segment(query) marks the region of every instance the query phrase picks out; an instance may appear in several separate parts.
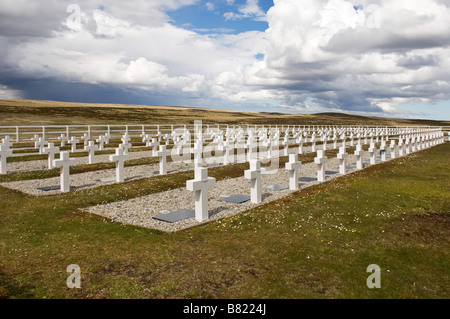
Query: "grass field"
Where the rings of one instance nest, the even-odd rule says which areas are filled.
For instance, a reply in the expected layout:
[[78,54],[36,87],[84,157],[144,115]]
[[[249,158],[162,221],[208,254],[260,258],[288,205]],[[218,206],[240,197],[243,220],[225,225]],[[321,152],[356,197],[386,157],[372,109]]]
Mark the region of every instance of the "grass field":
[[[0,187],[0,298],[450,298],[450,256],[449,227],[450,199],[450,142],[436,147],[384,163],[267,204],[233,217],[175,233],[169,233],[118,224],[80,211],[82,207],[138,196],[179,186],[189,177],[189,172],[73,193],[38,198]],[[366,285],[368,264],[378,264],[381,268],[381,289],[369,289]],[[77,263],[81,269],[81,289],[68,289],[66,267]],[[234,173],[216,170],[216,178]],[[232,167],[235,174],[241,174],[244,167]]]

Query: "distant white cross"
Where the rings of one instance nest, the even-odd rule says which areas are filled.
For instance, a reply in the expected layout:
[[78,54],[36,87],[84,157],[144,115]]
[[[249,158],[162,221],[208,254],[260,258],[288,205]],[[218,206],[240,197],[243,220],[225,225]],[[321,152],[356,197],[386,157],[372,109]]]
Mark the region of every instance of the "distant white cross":
[[48,143],[48,146],[43,149],[43,152],[44,154],[48,154],[48,169],[52,169],[54,168],[53,164],[54,158],[55,153],[59,152],[59,147],[55,147],[54,144],[55,143]]
[[80,141],[74,136],[72,136],[70,140],[69,139],[68,143],[71,144],[71,152],[76,152],[77,143]]
[[83,148],[89,152],[88,159],[88,163],[90,164],[94,164],[95,160],[95,151],[99,149],[98,145],[95,144],[94,141],[89,141],[89,145]]
[[66,143],[67,139],[65,135],[66,134],[61,134],[60,137],[56,138],[59,140],[60,140],[60,146],[63,147],[65,146],[65,141]]

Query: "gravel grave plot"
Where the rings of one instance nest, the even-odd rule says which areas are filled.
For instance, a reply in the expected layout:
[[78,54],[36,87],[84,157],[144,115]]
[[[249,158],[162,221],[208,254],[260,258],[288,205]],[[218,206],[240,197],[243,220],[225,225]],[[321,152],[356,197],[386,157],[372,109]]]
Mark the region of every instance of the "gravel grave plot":
[[[81,189],[92,188],[104,185],[115,183],[115,168],[112,169],[102,170],[70,175],[70,184],[74,191]],[[60,176],[46,179],[41,179],[17,181],[0,183],[0,185],[12,189],[18,190],[31,195],[40,196],[45,196],[49,195],[60,194],[60,189],[44,190],[38,189],[44,187],[54,187],[60,184]],[[159,163],[148,165],[140,165],[125,167],[124,169],[125,181],[136,179],[145,178],[157,175],[159,170]],[[176,173],[185,170],[193,169],[194,166],[193,161],[176,161],[174,162],[167,162],[167,168],[168,174]],[[37,168],[39,164],[42,169],[47,169],[47,161],[31,161],[29,162],[24,162],[8,163],[8,172],[11,172],[10,167],[13,164],[23,165],[23,171],[27,171],[26,168],[32,165]],[[130,152],[130,159],[136,159],[146,157],[151,157],[151,151],[145,151],[143,152]],[[204,165],[209,164],[212,166],[218,165],[210,162],[216,161],[220,163],[222,159],[221,155],[213,158],[204,158]],[[81,158],[76,158],[78,166],[83,163],[87,164],[88,158],[85,157]],[[102,156],[109,162],[109,155],[101,155],[96,157],[100,162]],[[112,179],[109,181],[100,181],[107,178]]]
[[[7,168],[8,173],[19,172],[25,172],[37,170],[43,170],[48,169],[48,159],[43,160],[25,161],[8,163]],[[152,157],[152,151],[141,151],[139,152],[129,152],[129,160],[139,159],[144,158]],[[111,163],[109,160],[109,156],[114,154],[110,154],[96,155],[95,158],[95,163]],[[88,165],[88,156],[83,157],[75,157],[78,165]],[[309,153],[312,147],[304,147],[304,153]],[[299,148],[290,148],[290,151],[297,152]],[[280,150],[280,154],[284,154],[282,150]],[[55,160],[59,158],[58,156],[55,156]],[[81,152],[86,152],[83,150],[78,150]],[[37,153],[33,154],[37,156]],[[168,155],[168,160],[170,157]]]
[[[169,232],[174,232],[205,223],[197,221],[194,217],[170,223],[153,219],[154,216],[172,212],[182,209],[195,210],[194,193],[183,187],[127,200],[84,208],[84,211],[104,217],[116,222]],[[262,204],[254,204],[249,201],[239,204],[218,201],[222,198],[237,194],[250,194],[250,181],[241,177],[217,181],[215,187],[211,188],[208,193],[209,200],[208,209],[210,218],[207,222],[234,215],[244,211],[294,193],[289,189],[277,191],[262,190]],[[274,174],[262,174],[262,187],[275,184],[289,186],[288,171],[280,169]],[[330,158],[326,165],[326,171],[330,173],[326,175],[326,182],[342,175],[337,174],[338,170],[338,158]],[[317,165],[312,162],[302,165],[298,176],[315,179],[317,172]],[[349,154],[347,161],[348,173],[356,171],[355,165],[351,166],[356,160],[356,156]],[[300,190],[321,183],[316,180],[300,183]],[[368,162],[369,156],[365,154],[363,158],[366,165]]]
[[[8,172],[22,172],[47,169],[48,167],[48,159],[43,160],[27,161],[8,163],[7,168]],[[129,160],[144,158],[148,157],[152,157],[152,151],[142,151],[140,152],[129,152]],[[110,164],[109,157],[110,155],[114,155],[114,153],[109,154],[97,155],[95,157],[95,163],[102,163],[109,162]],[[73,157],[77,160],[77,165],[84,165],[88,164],[88,155],[83,157]],[[59,158],[59,156],[55,156],[55,160]],[[80,150],[80,152],[85,152],[84,150]],[[37,156],[37,153],[33,154]]]

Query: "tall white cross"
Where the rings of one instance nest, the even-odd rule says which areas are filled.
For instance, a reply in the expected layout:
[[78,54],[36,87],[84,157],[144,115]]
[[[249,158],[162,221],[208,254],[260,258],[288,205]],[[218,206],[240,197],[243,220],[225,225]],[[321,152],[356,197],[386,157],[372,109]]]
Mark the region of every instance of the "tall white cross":
[[202,141],[197,141],[195,144],[193,149],[191,149],[191,153],[195,154],[194,155],[194,165],[195,167],[199,167],[202,163],[203,148]]
[[195,201],[195,219],[200,222],[207,220],[209,218],[208,207],[208,190],[216,185],[216,179],[208,176],[206,167],[195,167],[195,176],[193,180],[186,181],[186,188],[190,191],[194,191]]
[[61,168],[60,179],[61,180],[60,185],[61,192],[69,192],[70,190],[70,166],[76,165],[76,160],[74,159],[69,158],[69,152],[65,151],[60,153],[60,159],[57,159],[53,161],[53,166],[55,167],[59,167]]
[[321,182],[324,182],[325,180],[325,165],[327,161],[327,157],[325,155],[324,150],[317,150],[317,157],[314,158],[314,163],[318,164],[317,165],[317,180]]
[[98,145],[95,144],[94,141],[89,141],[89,145],[83,148],[89,152],[88,159],[88,163],[90,164],[94,164],[95,160],[95,151],[99,149]]
[[391,142],[390,146],[391,154],[391,159],[396,158],[397,154],[397,148],[398,148],[396,144],[394,139],[392,139]]
[[346,149],[345,146],[341,146],[339,149],[339,154],[338,152],[337,157],[339,161],[339,172],[341,175],[345,175],[346,173],[346,158],[348,157],[348,153],[346,153]]
[[260,161],[258,160],[251,160],[250,163],[250,169],[244,171],[244,178],[246,179],[250,179],[251,197],[251,202],[256,203],[261,203],[261,172]]
[[374,142],[371,142],[368,150],[370,157],[370,165],[376,164],[376,159],[377,149]]
[[357,144],[356,147],[356,151],[355,149],[354,155],[356,155],[357,159],[356,158],[356,163],[357,169],[361,169],[363,168],[362,161],[362,156],[364,152],[362,149],[362,145],[361,144]]
[[115,162],[116,164],[116,181],[119,182],[123,182],[124,180],[124,161],[129,159],[129,155],[124,154],[124,150],[121,148],[116,148],[116,150],[115,155],[110,155],[109,158],[111,162]]
[[43,153],[46,154],[48,154],[48,169],[51,169],[55,168],[53,166],[54,157],[55,153],[59,152],[59,147],[55,147],[54,144],[54,143],[48,143],[48,146],[43,149]]
[[10,150],[8,146],[3,144],[0,144],[0,174],[6,174],[7,172],[7,157],[11,156],[12,154],[12,150]]
[[297,154],[291,154],[293,153],[289,154],[289,162],[285,163],[285,167],[289,172],[289,189],[292,190],[298,190],[299,188],[299,184],[298,180],[299,170],[301,168],[301,164],[302,163],[297,160]]

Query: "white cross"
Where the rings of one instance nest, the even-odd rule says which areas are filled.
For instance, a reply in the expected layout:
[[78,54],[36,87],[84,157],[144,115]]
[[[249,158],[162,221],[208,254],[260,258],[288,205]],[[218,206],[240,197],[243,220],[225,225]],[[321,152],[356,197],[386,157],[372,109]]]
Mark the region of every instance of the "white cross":
[[95,145],[94,141],[89,141],[89,145],[83,148],[89,152],[88,161],[89,164],[94,164],[95,158],[94,160],[95,155],[95,151],[99,149],[98,145]]
[[127,155],[129,154],[129,148],[133,147],[132,146],[132,144],[130,143],[121,143],[123,144],[119,144],[119,148],[123,149],[124,150],[124,154]]
[[65,146],[65,141],[66,143],[67,139],[65,135],[66,134],[61,134],[60,137],[56,138],[59,140],[60,140],[60,146],[63,147]]
[[123,143],[124,144],[128,144],[131,138],[129,137],[128,133],[125,133],[121,139],[121,140]]
[[[32,137],[31,140],[32,141],[36,143],[39,139],[39,136],[38,135],[34,135],[33,139]],[[37,148],[36,145],[35,148]]]
[[155,155],[154,155],[157,150],[157,148],[158,148],[160,144],[157,140],[156,138],[153,138],[151,143],[148,144],[152,147],[152,152],[153,156],[157,156]]
[[390,148],[391,150],[391,156],[392,160],[394,158],[396,158],[397,149],[397,145],[395,144],[395,140],[391,140]]
[[303,154],[303,143],[304,143],[302,135],[299,135],[297,142],[299,145],[298,154]]
[[362,161],[362,156],[364,152],[362,149],[362,145],[361,144],[357,144],[356,147],[356,151],[355,149],[354,156],[355,154],[357,158],[356,163],[357,169],[361,169],[363,168]]
[[381,161],[386,161],[386,157],[387,149],[386,143],[384,139],[382,139],[381,142],[380,151],[381,157]]
[[105,143],[108,144],[109,144],[109,141],[111,137],[109,133],[105,133],[104,137],[105,135]]
[[346,158],[348,157],[348,153],[346,153],[346,151],[345,146],[341,146],[339,149],[339,154],[338,152],[337,157],[339,161],[339,172],[341,175],[345,175],[346,173]]
[[160,166],[159,173],[160,175],[164,175],[167,174],[167,155],[171,153],[166,150],[166,145],[160,145],[159,148],[159,150],[154,152],[154,156],[158,156],[159,158],[159,168]]
[[285,135],[283,143],[284,147],[284,155],[282,156],[288,156],[289,154],[289,146],[291,143],[289,139],[289,136],[287,135]]
[[76,152],[76,147],[77,145],[76,144],[80,141],[78,140],[77,140],[75,136],[72,136],[70,140],[69,139],[68,143],[71,144],[72,148],[71,147],[71,152]]
[[48,146],[43,149],[43,153],[46,154],[48,154],[48,169],[51,169],[55,168],[53,166],[54,157],[55,153],[59,152],[59,147],[55,147],[54,144],[54,143],[48,143]]
[[289,162],[285,163],[285,167],[289,172],[289,189],[292,190],[297,190],[299,189],[298,176],[298,172],[301,167],[301,163],[297,159],[297,154],[289,154]]
[[227,165],[234,162],[234,144],[232,141],[231,144],[228,140],[224,142],[224,155],[223,164],[226,165]]
[[103,150],[104,148],[104,144],[106,140],[106,137],[104,136],[99,136],[98,140],[97,138],[96,141],[98,144],[99,142],[99,150]]
[[87,146],[88,144],[88,143],[90,136],[89,137],[88,133],[84,133],[84,134],[82,138],[84,142],[84,146]]
[[151,143],[151,136],[149,134],[145,134],[143,137],[142,141],[146,143],[146,147],[147,147],[151,146],[150,141]]
[[109,158],[111,162],[115,162],[116,164],[116,181],[119,182],[123,182],[124,180],[124,161],[128,159],[129,155],[124,154],[124,150],[121,148],[116,148],[116,150],[115,155],[110,155]]
[[405,151],[405,149],[402,137],[399,137],[399,144],[398,142],[399,150],[399,156],[403,156]]
[[62,193],[63,192],[69,192],[70,190],[70,166],[76,165],[76,160],[74,159],[69,158],[69,152],[65,151],[60,153],[60,159],[54,160],[53,162],[53,166],[56,167],[60,167],[61,169],[60,177],[61,183],[60,187]]
[[370,165],[376,164],[376,157],[377,149],[374,142],[371,142],[370,145],[369,149],[370,161]]
[[312,148],[311,150],[312,152],[316,152],[316,139],[314,133],[311,138]]
[[323,151],[327,150],[327,137],[325,136],[323,136],[322,141],[323,141],[322,150],[325,150]]
[[208,206],[208,190],[215,186],[216,180],[215,178],[209,177],[207,175],[207,167],[195,167],[195,176],[193,180],[186,181],[186,186],[187,190],[195,192],[195,219],[200,222],[209,219]]
[[4,145],[4,147],[8,148],[9,150],[12,145],[12,142],[11,144],[9,136],[6,136],[3,140],[2,138],[2,143],[0,144]]
[[0,174],[6,174],[7,172],[7,157],[11,156],[12,154],[12,150],[10,150],[8,146],[3,144],[0,144]]
[[325,165],[327,161],[327,158],[324,153],[324,150],[317,150],[317,157],[314,158],[314,163],[318,164],[317,165],[317,180],[321,182],[324,182],[325,180]]
[[43,151],[44,146],[45,148],[45,143],[46,143],[42,137],[40,137],[35,143],[35,148],[39,148],[39,154],[44,154]]
[[250,179],[251,197],[251,202],[256,203],[261,203],[261,172],[260,161],[258,160],[251,160],[250,163],[250,169],[244,171],[244,178],[246,179]]
[[202,163],[202,159],[203,149],[202,147],[203,145],[202,141],[197,141],[195,144],[193,149],[191,149],[191,153],[194,154],[194,165],[195,167],[199,167]]

